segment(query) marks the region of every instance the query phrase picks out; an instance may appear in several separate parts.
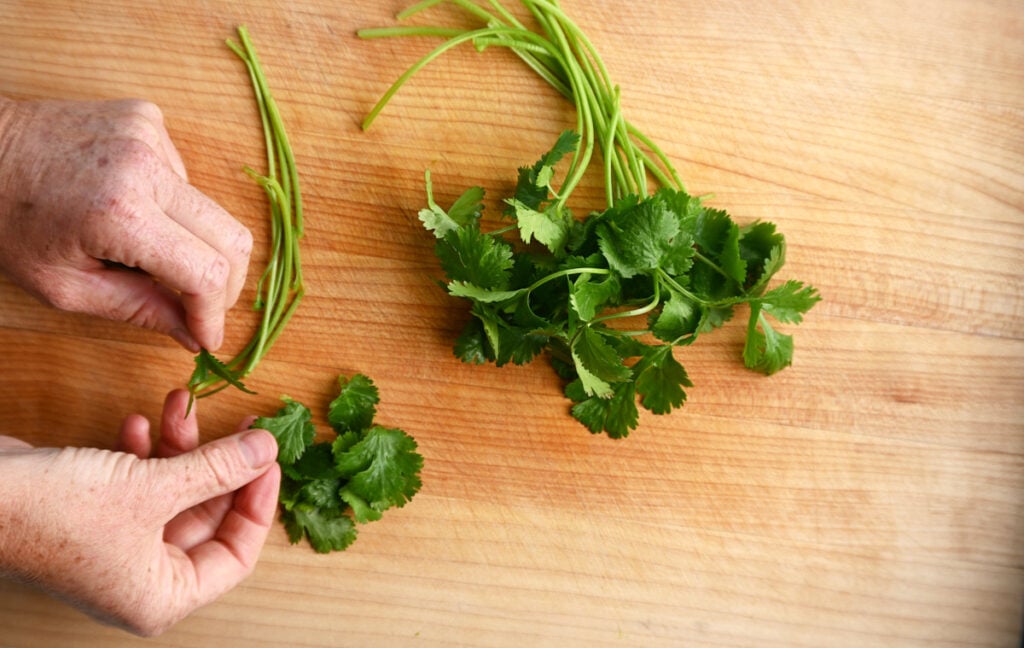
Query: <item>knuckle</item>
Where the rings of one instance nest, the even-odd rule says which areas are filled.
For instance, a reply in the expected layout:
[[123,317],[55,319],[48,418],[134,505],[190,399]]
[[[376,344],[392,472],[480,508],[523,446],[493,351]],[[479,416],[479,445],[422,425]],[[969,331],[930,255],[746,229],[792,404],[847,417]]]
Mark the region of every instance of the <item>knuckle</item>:
[[164,117],[160,108],[155,104],[149,101],[138,99],[131,99],[124,102],[123,109],[119,115],[118,130],[126,134],[135,136],[147,142],[157,141],[153,138],[163,126]]
[[234,241],[234,248],[238,256],[241,261],[247,262],[250,256],[254,246],[254,239],[251,231],[247,228],[239,224],[236,230]]
[[120,303],[115,306],[116,319],[123,320],[129,323],[143,328],[159,330],[163,324],[162,311],[160,306],[155,299],[145,299],[141,303],[137,303],[128,296]]
[[210,484],[215,485],[219,492],[226,492],[232,489],[234,483],[235,469],[238,464],[233,454],[221,445],[209,445],[202,449],[199,454],[201,462],[201,468]]
[[127,101],[127,111],[131,114],[137,115],[155,124],[160,124],[163,120],[163,113],[159,106],[151,101],[140,99],[131,99]]
[[200,273],[196,286],[196,292],[200,294],[207,294],[222,291],[227,282],[230,272],[230,264],[226,257],[217,254],[212,256]]

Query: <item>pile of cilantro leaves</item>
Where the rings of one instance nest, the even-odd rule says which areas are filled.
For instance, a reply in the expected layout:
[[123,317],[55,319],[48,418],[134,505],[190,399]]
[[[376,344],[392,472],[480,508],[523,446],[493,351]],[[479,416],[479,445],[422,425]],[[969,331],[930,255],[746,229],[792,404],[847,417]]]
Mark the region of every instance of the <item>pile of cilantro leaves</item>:
[[506,199],[504,215],[515,224],[488,232],[481,230],[484,190],[476,186],[466,191],[446,210],[435,202],[429,172],[426,177],[428,206],[419,213],[420,220],[436,237],[435,251],[446,277],[448,293],[469,301],[471,316],[454,345],[455,354],[466,363],[524,364],[546,351],[556,371],[566,382],[565,394],[573,403],[571,414],[592,432],[622,438],[638,426],[639,406],[663,415],[683,405],[693,383],[673,352],[726,323],[742,303],[750,308],[742,357],[746,367],[769,375],[791,364],[794,340],[771,323],[796,324],[821,299],[814,288],[792,279],[770,289],[768,284],[785,262],[785,239],[772,223],[758,221],[741,227],[724,211],[711,208],[679,188],[662,188],[643,198],[628,194],[605,210],[576,219],[550,189],[557,163],[578,146],[579,136],[568,130],[533,166],[520,168],[514,195]]
[[306,538],[317,553],[345,550],[357,537],[357,524],[379,520],[386,509],[403,506],[420,490],[423,459],[418,453],[416,441],[403,431],[373,424],[380,393],[373,382],[362,373],[351,377],[339,376],[339,394],[329,405],[327,419],[335,434],[332,441],[318,441],[310,410],[305,405],[283,396],[284,405],[275,416],[257,418],[251,427],[269,430],[277,438],[282,476],[280,493],[281,519],[293,545]]

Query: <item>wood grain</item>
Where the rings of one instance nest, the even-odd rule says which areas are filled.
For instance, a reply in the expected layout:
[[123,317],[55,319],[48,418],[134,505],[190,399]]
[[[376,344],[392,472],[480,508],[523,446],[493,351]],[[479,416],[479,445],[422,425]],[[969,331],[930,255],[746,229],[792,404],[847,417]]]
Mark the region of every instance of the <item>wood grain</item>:
[[[418,226],[423,170],[430,167],[440,199],[451,199],[471,183],[486,186],[493,202],[573,118],[571,108],[506,53],[457,51],[423,70],[365,134],[358,124],[389,83],[430,46],[426,40],[361,42],[354,29],[389,24],[403,2],[370,0],[69,2],[0,0],[0,93],[22,99],[144,97],[159,103],[195,184],[254,230],[259,265],[267,239],[264,200],[239,168],[263,159],[258,123],[247,79],[222,42],[240,22],[252,31],[293,142],[304,182],[308,219],[304,249],[309,295],[285,336],[250,381],[260,395],[221,394],[200,404],[204,438],[217,438],[245,414],[271,412],[280,393],[325,405],[338,372],[366,371],[382,391],[381,419],[415,435],[426,458],[423,490],[409,506],[366,528],[352,550],[327,557],[290,544],[275,528],[253,577],[148,646],[1017,646],[1021,633],[1024,572],[1024,14],[1013,0],[672,2],[562,1],[598,45],[622,90],[626,114],[665,148],[689,187],[742,220],[772,219],[788,237],[787,274],[817,285],[825,299],[797,330],[795,366],[767,380],[741,368],[742,325],[734,323],[679,355],[696,383],[684,410],[667,417],[643,416],[640,430],[621,442],[589,435],[569,418],[558,380],[544,364],[499,369],[461,365],[449,349],[466,312],[438,289],[431,240]],[[47,309],[0,279],[0,429],[40,444],[110,446],[119,419],[133,411],[156,417],[164,392],[185,381],[190,356],[154,333]],[[0,646],[134,646],[139,642],[26,587],[0,581]],[[232,312],[227,347],[244,345],[253,317],[241,307]],[[594,176],[578,190],[579,212],[599,206],[603,192]],[[466,19],[441,7],[436,20],[456,24]]]

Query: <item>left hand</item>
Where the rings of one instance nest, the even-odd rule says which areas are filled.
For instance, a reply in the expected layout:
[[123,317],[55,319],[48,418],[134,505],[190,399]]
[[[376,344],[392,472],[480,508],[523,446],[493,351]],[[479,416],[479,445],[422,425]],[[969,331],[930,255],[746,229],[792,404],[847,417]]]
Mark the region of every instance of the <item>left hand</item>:
[[125,420],[119,435],[120,453],[87,448],[35,448],[9,437],[0,436],[0,575],[9,574],[68,600],[96,618],[146,636],[156,635],[241,582],[253,569],[276,514],[280,476],[275,439],[266,430],[248,430],[252,418],[242,421],[236,434],[200,446],[195,410],[185,418],[188,393],[180,390],[170,393],[164,405],[159,439],[153,448],[146,419],[134,415]]

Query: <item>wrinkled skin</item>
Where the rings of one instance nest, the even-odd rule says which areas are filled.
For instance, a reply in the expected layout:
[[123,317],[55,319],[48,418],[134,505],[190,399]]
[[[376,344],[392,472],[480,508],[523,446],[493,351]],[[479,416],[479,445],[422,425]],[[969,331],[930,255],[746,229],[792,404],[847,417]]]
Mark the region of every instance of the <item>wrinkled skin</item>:
[[[252,418],[241,423],[235,434],[200,446],[195,410],[185,418],[187,392],[176,391],[167,396],[155,445],[151,440],[149,422],[137,415],[126,418],[119,433],[116,451],[87,448],[37,448],[0,432],[0,575],[31,584],[77,606],[98,619],[146,636],[156,635],[241,582],[252,571],[275,515],[280,476],[275,438],[263,430],[247,430]],[[208,198],[189,185],[183,162],[168,136],[159,108],[143,101],[87,102],[14,102],[0,97],[0,271],[44,302],[58,308],[130,322],[170,335],[188,350],[216,349],[222,343],[225,311],[235,303],[244,282],[252,241],[249,231]]]
[[193,352],[201,345],[215,351],[222,343],[225,311],[236,302],[244,282],[253,240],[249,231],[218,205],[188,184],[184,166],[164,127],[161,111],[153,104],[134,100],[103,102],[14,102],[0,98],[0,270],[42,301],[58,308],[126,321],[168,334]]
[[12,437],[0,436],[0,573],[36,586],[71,603],[100,620],[148,637],[156,635],[241,582],[252,571],[275,517],[280,476],[275,438],[264,430],[247,430],[252,418],[242,422],[235,434],[200,446],[195,408],[186,418],[187,391],[171,392],[165,402],[158,441],[152,446],[147,419],[134,415],[126,419],[119,434],[118,451],[83,448],[35,448]]

